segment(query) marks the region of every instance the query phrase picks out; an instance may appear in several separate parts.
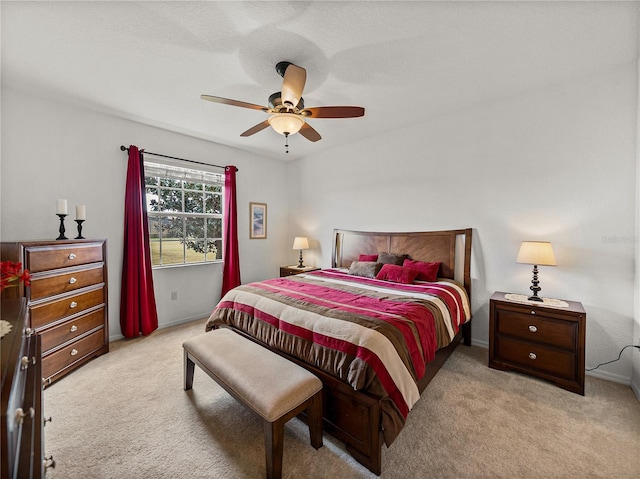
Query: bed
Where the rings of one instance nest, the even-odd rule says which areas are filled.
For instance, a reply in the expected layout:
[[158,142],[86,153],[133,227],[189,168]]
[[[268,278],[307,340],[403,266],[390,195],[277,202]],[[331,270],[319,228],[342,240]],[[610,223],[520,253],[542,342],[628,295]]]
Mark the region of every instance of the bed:
[[226,293],[207,321],[206,330],[228,327],[306,368],[318,376],[323,382],[323,420],[325,430],[343,442],[351,455],[375,474],[381,474],[381,445],[390,445],[400,432],[409,412],[427,385],[462,339],[466,345],[471,345],[470,272],[472,229],[427,232],[370,232],[334,230],[331,268],[309,273],[242,285]]

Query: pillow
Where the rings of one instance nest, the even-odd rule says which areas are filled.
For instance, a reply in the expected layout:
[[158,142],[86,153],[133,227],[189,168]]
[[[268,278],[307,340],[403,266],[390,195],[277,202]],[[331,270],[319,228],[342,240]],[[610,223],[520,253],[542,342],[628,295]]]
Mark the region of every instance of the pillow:
[[441,262],[426,262],[414,261],[409,259],[405,259],[402,266],[418,271],[419,273],[416,279],[424,281],[436,281],[438,272],[440,267]]
[[382,266],[380,263],[374,262],[369,262],[353,261],[349,269],[349,274],[359,276],[375,279],[377,274],[380,270]]
[[376,279],[406,284],[411,284],[415,280],[419,273],[418,271],[393,264],[383,264],[379,272],[376,276]]
[[378,256],[378,254],[371,255],[365,254],[360,254],[359,257],[358,261],[361,262],[377,262]]
[[378,262],[384,264],[389,264],[402,265],[404,260],[408,258],[408,254],[401,254],[403,255],[382,252],[378,256]]

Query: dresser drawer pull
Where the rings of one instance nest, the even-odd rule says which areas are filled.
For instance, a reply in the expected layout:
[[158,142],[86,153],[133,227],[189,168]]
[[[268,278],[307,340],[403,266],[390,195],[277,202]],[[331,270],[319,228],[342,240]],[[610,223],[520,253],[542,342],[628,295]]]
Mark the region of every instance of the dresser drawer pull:
[[35,364],[36,360],[33,356],[30,360],[27,356],[23,356],[21,359],[21,369],[24,370],[28,368],[29,364]]
[[52,455],[50,455],[44,457],[43,464],[45,471],[49,468],[55,468],[56,464],[55,460],[54,460]]
[[44,387],[51,384],[52,382],[51,378],[50,377],[48,378],[42,378],[42,383],[43,387]]
[[532,310],[530,313],[533,315],[537,314],[536,313],[536,312]]
[[75,332],[79,329],[78,328],[76,325],[73,325],[72,327],[71,325],[70,332]]
[[529,357],[532,361],[533,360],[537,359],[537,355],[535,353],[531,352],[529,353]]
[[69,280],[69,284],[75,284],[77,281],[78,280],[74,277],[71,277]]
[[24,334],[26,337],[30,337],[33,333],[35,331],[31,328],[28,327],[24,329]]
[[529,325],[528,328],[530,332],[535,333],[537,332],[538,328],[534,325]]
[[76,307],[77,307],[78,303],[74,301],[72,301],[69,306],[72,309]]
[[69,259],[72,260],[76,258],[76,255],[74,253],[70,253],[68,256]]
[[73,356],[77,355],[78,354],[78,350],[74,348],[74,349],[71,350],[70,355]]
[[18,424],[22,424],[25,417],[29,416],[27,417],[33,418],[35,415],[35,411],[33,407],[30,407],[26,413],[24,412],[22,408],[17,408],[16,411],[15,416],[18,423]]

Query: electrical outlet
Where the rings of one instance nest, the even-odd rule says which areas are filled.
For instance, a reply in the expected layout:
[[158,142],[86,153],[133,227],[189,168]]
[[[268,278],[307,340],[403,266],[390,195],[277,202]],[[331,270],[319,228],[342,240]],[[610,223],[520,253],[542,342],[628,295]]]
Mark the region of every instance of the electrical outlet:
[[172,291],[171,294],[171,298],[172,302],[173,300],[177,300],[178,296],[178,292],[176,291]]

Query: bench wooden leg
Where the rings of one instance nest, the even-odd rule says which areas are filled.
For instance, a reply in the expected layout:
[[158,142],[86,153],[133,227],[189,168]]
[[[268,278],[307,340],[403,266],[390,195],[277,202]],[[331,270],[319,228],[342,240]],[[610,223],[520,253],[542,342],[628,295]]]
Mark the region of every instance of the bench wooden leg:
[[281,479],[282,473],[283,451],[284,429],[284,424],[283,417],[272,423],[265,420],[263,423],[266,461],[266,465],[267,479]]
[[315,449],[319,449],[323,444],[322,421],[322,389],[311,398],[311,403],[307,410],[307,417],[310,435],[311,444]]
[[185,348],[184,353],[184,391],[192,389],[194,373],[195,368],[195,364],[189,357],[187,350]]

